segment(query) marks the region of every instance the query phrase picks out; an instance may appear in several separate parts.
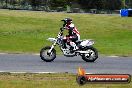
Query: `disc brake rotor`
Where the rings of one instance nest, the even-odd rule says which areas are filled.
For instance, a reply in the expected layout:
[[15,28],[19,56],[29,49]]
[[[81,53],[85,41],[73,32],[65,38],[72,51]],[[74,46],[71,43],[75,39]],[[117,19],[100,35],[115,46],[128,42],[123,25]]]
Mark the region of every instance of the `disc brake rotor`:
[[47,59],[51,59],[51,58],[53,54],[52,52],[48,54],[48,50],[47,50],[43,52],[42,55],[44,57]]

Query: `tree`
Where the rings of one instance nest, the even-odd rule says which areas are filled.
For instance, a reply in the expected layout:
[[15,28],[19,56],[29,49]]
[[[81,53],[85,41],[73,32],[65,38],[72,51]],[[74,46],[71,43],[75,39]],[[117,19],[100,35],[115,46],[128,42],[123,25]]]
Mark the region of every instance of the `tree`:
[[78,4],[78,0],[51,0],[50,3],[51,1],[51,6],[54,7],[64,7],[64,9],[67,5],[71,5],[73,1],[74,2],[77,2]]
[[121,8],[121,2],[122,4],[121,0],[79,0],[79,4],[83,7],[81,8],[88,9],[106,9],[110,10],[119,9]]
[[124,6],[123,4],[124,9],[126,6],[128,8],[132,8],[132,0],[123,0]]
[[109,10],[113,10],[120,9],[122,5],[122,4],[121,0],[106,0],[106,9]]
[[41,5],[42,0],[28,0],[28,1],[31,5],[33,9],[33,10],[37,10],[37,7]]
[[90,9],[97,8],[95,9],[100,8],[100,5],[98,5],[102,2],[98,0],[79,0],[79,4],[80,4],[82,8],[86,9]]

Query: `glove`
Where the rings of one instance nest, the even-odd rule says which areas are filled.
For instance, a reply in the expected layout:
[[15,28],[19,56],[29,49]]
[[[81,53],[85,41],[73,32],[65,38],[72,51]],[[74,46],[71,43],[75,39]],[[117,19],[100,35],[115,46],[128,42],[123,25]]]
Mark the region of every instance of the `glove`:
[[67,27],[65,27],[63,28],[68,30],[70,28]]

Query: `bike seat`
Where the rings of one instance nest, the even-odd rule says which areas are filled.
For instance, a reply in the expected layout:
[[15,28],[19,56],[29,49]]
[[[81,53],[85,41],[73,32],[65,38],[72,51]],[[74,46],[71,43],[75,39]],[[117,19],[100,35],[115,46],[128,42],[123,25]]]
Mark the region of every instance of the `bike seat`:
[[81,43],[83,41],[81,40],[77,40],[76,43]]

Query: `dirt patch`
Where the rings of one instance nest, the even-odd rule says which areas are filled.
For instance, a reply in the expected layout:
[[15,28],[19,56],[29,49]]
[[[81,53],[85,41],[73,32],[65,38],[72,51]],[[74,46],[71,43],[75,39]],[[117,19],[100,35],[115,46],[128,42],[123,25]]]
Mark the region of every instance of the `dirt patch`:
[[132,30],[132,25],[122,25],[123,28],[130,30]]

